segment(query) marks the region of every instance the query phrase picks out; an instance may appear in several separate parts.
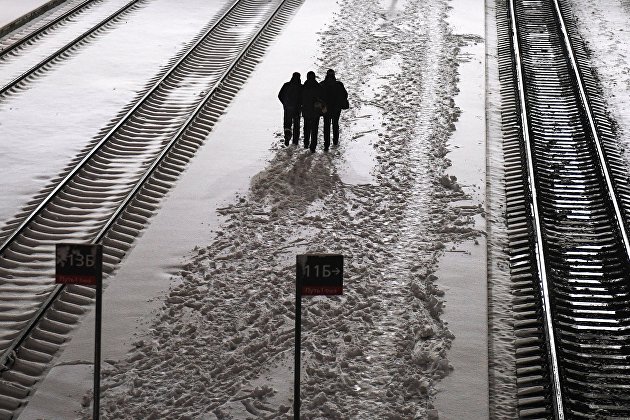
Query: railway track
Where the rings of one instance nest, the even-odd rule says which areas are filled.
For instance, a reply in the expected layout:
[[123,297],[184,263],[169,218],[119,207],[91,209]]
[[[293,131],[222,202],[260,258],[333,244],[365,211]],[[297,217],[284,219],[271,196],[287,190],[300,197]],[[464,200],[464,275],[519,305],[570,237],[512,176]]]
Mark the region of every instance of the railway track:
[[95,145],[59,178],[57,183],[30,208],[10,222],[0,238],[0,418],[11,418],[19,412],[76,324],[93,302],[94,288],[74,285],[65,287],[54,285],[54,244],[63,241],[102,243],[104,251],[104,276],[111,274],[156,210],[162,197],[166,194],[202,144],[215,123],[262,57],[267,46],[301,4],[303,0],[238,0],[225,6],[186,52],[173,62],[172,68],[161,77]]
[[62,25],[70,18],[76,15],[81,11],[85,10],[87,6],[91,5],[96,0],[85,0],[79,3],[71,5],[68,7],[60,6],[58,12],[51,16],[47,19],[43,18],[39,24],[35,24],[33,28],[29,31],[24,33],[20,29],[16,35],[4,37],[0,42],[0,58],[20,48],[28,43],[35,42],[39,37],[44,35],[58,25]]
[[41,74],[58,60],[63,60],[95,36],[111,27],[133,11],[138,9],[144,0],[131,0],[115,10],[104,18],[100,18],[100,11],[94,7],[95,1],[91,0],[77,5],[42,27],[11,44],[0,52],[0,64],[13,56],[19,58],[19,52],[25,49],[47,33],[51,31],[56,27],[65,25],[82,14],[94,13],[100,19],[97,23],[62,45],[49,54],[48,52],[34,63],[26,68],[20,68],[16,71],[6,72],[14,75],[0,83],[0,100],[4,97],[18,91],[31,79]]
[[615,141],[614,125],[607,118],[605,105],[575,27],[570,20],[570,8],[559,0],[506,0],[502,6],[504,22],[511,29],[503,32],[499,47],[503,103],[507,104],[503,114],[507,209],[514,302],[514,325],[519,418],[630,418],[630,249],[627,224],[630,206],[630,191],[627,168]]

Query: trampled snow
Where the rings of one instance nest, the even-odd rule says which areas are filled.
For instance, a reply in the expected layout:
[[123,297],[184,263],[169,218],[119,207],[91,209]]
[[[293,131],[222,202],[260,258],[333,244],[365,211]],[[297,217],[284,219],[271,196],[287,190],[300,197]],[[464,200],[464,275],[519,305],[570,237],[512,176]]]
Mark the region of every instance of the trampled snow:
[[[104,298],[103,418],[291,418],[295,255],[309,252],[341,253],[345,258],[345,294],[341,297],[303,298],[303,414],[305,418],[438,418],[441,406],[448,413],[449,399],[434,405],[443,378],[467,369],[451,362],[451,348],[458,344],[443,315],[450,293],[466,293],[443,276],[473,281],[477,289],[484,284],[483,244],[484,159],[482,93],[463,89],[462,82],[478,87],[483,81],[483,32],[481,20],[474,29],[455,32],[449,19],[453,5],[460,14],[470,2],[412,1],[307,0],[269,50],[119,270],[108,279]],[[300,147],[283,147],[280,136],[281,108],[275,95],[294,70],[321,74],[333,67],[350,92],[351,109],[343,113],[340,147],[323,154],[321,146],[315,155]],[[89,418],[91,401],[92,316],[87,317],[20,418]],[[128,94],[110,98],[100,95],[98,117],[80,126],[68,125],[74,139],[38,176],[60,169],[142,84],[126,82]],[[62,70],[43,77],[11,100],[31,107],[33,95],[50,93],[44,88],[52,77],[62,77]],[[462,269],[448,270],[444,256],[469,258],[462,266],[481,264],[468,279],[461,278]],[[143,64],[145,79],[153,75],[159,65],[170,58],[173,51],[155,52],[154,64]],[[25,197],[40,186],[31,173],[16,181]],[[152,20],[141,18],[154,1],[127,23],[129,30],[140,30]],[[485,334],[464,351],[486,352]],[[140,65],[130,55],[124,59],[132,65],[111,75],[125,79],[125,73]],[[471,409],[467,418],[484,418],[484,406]],[[65,65],[79,70],[82,53]],[[473,80],[459,70],[467,66],[475,67]],[[446,320],[459,309],[447,305]],[[93,84],[108,74],[94,75]],[[452,410],[442,418],[462,414]],[[34,143],[25,141],[24,154]],[[108,48],[103,39],[96,49]],[[88,119],[90,110],[76,117]],[[467,308],[485,314],[485,308]],[[20,205],[19,198],[6,211]]]

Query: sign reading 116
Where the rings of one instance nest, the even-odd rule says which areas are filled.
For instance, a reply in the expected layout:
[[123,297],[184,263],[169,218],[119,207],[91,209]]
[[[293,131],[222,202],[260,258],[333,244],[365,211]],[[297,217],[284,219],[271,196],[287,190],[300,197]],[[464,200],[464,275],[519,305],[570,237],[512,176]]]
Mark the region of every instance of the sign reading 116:
[[307,254],[305,255],[297,255],[296,262],[296,285],[301,295],[339,295],[343,293],[343,255],[335,254]]
[[316,277],[321,277],[325,278],[330,277],[333,275],[338,276],[341,270],[336,266],[328,264],[322,265],[308,265],[308,264],[303,267],[304,274],[307,278]]

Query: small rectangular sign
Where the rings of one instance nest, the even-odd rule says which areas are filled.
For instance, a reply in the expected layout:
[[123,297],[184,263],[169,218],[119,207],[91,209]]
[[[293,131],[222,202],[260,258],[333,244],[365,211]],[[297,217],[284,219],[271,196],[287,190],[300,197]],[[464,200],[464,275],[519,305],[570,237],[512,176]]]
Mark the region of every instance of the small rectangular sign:
[[296,280],[302,295],[339,295],[343,294],[343,255],[331,254],[311,254],[309,255],[297,255],[296,262]]
[[56,270],[55,275],[56,283],[61,284],[97,285],[102,279],[102,245],[61,243],[56,245]]

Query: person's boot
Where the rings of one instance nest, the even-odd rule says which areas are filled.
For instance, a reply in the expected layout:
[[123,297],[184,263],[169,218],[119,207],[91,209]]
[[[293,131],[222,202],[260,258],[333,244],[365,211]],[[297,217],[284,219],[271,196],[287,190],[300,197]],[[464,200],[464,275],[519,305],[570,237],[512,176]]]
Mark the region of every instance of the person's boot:
[[289,130],[288,128],[284,130],[285,146],[288,146],[292,136],[292,132],[290,128]]

